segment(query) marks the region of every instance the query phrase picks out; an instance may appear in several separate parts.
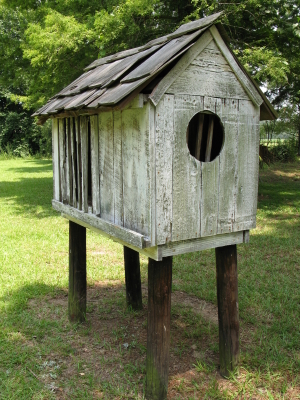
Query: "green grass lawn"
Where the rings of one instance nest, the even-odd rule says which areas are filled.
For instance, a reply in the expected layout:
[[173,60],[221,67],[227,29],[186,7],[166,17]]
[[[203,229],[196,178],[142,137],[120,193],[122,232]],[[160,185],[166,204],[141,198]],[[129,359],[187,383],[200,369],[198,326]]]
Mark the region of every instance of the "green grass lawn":
[[[87,241],[88,304],[87,321],[81,325],[70,325],[67,316],[68,261],[68,222],[51,209],[52,187],[52,166],[50,160],[20,159],[0,161],[0,399],[142,399],[144,394],[147,303],[147,259],[141,258],[144,310],[138,313],[126,311],[122,246],[88,231]],[[261,171],[260,179],[257,229],[251,232],[249,245],[238,245],[239,303],[241,334],[241,358],[239,372],[228,381],[218,375],[218,330],[216,322],[216,295],[215,258],[213,250],[174,257],[169,394],[169,399],[300,399],[300,170],[300,160],[293,164],[276,164]]]

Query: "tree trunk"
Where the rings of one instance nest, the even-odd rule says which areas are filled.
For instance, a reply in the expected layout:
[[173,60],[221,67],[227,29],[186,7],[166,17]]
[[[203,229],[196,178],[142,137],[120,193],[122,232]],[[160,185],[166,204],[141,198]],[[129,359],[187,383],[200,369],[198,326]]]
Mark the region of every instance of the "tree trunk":
[[168,376],[169,366],[170,330],[171,300],[172,266],[172,257],[167,257],[160,261],[155,261],[149,258],[148,271],[148,320],[146,374],[146,399],[157,400],[163,400],[167,399]]
[[239,361],[239,327],[238,304],[238,290],[237,267],[237,252],[236,245],[232,245],[221,247],[215,249],[216,257],[217,283],[218,314],[219,326],[219,345],[220,367],[220,372],[222,376],[226,377],[230,376],[230,372],[234,371]]
[[82,322],[85,320],[86,312],[87,285],[86,280],[86,228],[79,225],[69,220],[69,282],[68,305],[69,320],[73,322]]
[[139,253],[125,246],[124,247],[124,256],[125,276],[126,292],[126,296],[127,306],[132,308],[134,310],[138,310],[142,309],[142,296],[141,285],[140,266]]

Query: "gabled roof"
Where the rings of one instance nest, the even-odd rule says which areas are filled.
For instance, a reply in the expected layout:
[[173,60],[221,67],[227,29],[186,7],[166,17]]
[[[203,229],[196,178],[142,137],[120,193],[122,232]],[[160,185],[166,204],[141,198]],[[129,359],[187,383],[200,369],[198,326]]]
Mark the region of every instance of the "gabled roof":
[[[167,67],[176,63],[182,55],[191,49],[202,35],[218,20],[222,13],[217,13],[205,18],[182,25],[177,30],[170,34],[153,40],[140,47],[124,51],[96,60],[87,67],[82,75],[52,98],[32,116],[40,116],[39,122],[43,123],[48,118],[55,115],[76,115],[82,113],[88,113],[92,114],[108,107],[120,108],[125,100],[139,93],[152,81],[159,76],[163,77],[163,71],[168,71]],[[277,116],[272,107],[256,85],[254,91],[259,95],[264,108],[266,108],[266,119],[273,119]],[[250,79],[247,73],[243,70],[248,80]]]

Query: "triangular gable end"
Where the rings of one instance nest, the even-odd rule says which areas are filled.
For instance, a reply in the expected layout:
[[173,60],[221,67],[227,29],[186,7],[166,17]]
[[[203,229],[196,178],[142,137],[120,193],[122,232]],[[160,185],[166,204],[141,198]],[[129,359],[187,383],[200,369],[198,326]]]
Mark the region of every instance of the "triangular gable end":
[[[185,54],[174,67],[159,83],[150,95],[151,100],[156,107],[162,97],[166,93],[170,93],[174,90],[184,91],[184,75],[192,71],[194,66],[193,63],[197,64],[201,58],[201,53],[206,49],[211,48],[211,50],[218,49],[221,53],[219,57],[224,66],[224,73],[230,69],[231,74],[229,73],[228,78],[231,75],[235,77],[234,82],[236,87],[232,89],[232,94],[227,97],[235,97],[235,92],[239,93],[242,98],[249,98],[258,107],[260,107],[264,101],[249,77],[245,74],[236,61],[220,35],[216,27],[212,26],[201,36],[192,48],[188,50]],[[220,94],[207,92],[202,94],[204,95],[216,97],[223,97],[221,92]],[[218,75],[215,74],[216,81],[214,86],[217,86]],[[175,88],[177,80],[179,86],[182,85],[182,89],[179,87]],[[205,81],[206,77],[203,77],[205,85],[210,83]],[[224,86],[224,90],[226,90],[225,86],[228,87],[229,81]],[[220,87],[224,81],[224,79],[219,86]],[[194,94],[189,92],[188,94]]]

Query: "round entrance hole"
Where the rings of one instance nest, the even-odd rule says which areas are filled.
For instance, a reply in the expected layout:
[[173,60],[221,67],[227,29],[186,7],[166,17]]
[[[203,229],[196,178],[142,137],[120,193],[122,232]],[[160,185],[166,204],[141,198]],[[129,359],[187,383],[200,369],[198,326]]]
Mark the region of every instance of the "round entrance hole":
[[220,153],[224,142],[224,129],[219,117],[215,114],[206,112],[199,112],[191,119],[187,128],[187,144],[191,155],[200,161],[205,162],[213,161]]

